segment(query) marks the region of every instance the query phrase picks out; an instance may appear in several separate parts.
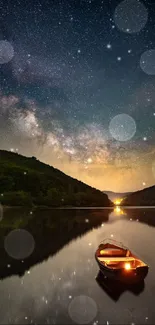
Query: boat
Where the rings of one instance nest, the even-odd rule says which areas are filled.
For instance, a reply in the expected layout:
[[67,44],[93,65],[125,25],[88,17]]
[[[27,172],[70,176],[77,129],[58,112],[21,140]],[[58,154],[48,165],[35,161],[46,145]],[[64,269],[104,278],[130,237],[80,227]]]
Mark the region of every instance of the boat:
[[145,283],[143,279],[142,281],[135,283],[126,283],[118,281],[117,281],[114,279],[105,278],[100,270],[99,271],[96,277],[96,281],[100,288],[105,291],[107,295],[115,301],[118,301],[123,293],[128,291],[137,296],[143,292],[145,287]]
[[95,257],[100,269],[104,277],[116,280],[123,282],[139,282],[143,280],[148,275],[149,266],[139,258],[135,255],[126,247],[123,244],[111,239],[106,239],[101,242],[97,249],[95,253]]

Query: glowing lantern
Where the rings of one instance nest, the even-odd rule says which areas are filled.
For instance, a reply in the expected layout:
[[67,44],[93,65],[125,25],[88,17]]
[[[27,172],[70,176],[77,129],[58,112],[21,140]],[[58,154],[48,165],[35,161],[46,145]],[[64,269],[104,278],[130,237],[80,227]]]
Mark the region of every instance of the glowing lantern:
[[125,263],[125,268],[126,270],[130,270],[131,268],[130,263]]

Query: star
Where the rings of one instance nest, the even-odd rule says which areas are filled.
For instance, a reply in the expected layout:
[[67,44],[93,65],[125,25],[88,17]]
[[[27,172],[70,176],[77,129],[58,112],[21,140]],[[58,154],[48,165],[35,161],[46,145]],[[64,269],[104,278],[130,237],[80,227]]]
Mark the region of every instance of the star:
[[110,43],[109,44],[108,43],[106,47],[108,48],[106,49],[111,49],[112,47]]
[[[141,179],[142,174],[148,186],[153,184],[149,166],[153,163],[154,139],[153,117],[155,117],[153,110],[155,103],[154,89],[152,73],[154,73],[154,46],[153,42],[154,34],[152,23],[154,17],[146,2],[141,7],[139,1],[133,1],[133,6],[139,5],[142,10],[130,11],[129,0],[123,1],[116,5],[112,0],[110,6],[104,6],[105,1],[81,0],[77,4],[65,1],[61,7],[59,1],[48,3],[45,9],[41,3],[32,2],[30,15],[22,2],[18,0],[18,19],[13,19],[16,15],[16,9],[11,3],[7,11],[7,15],[12,23],[10,28],[15,31],[16,37],[12,39],[8,32],[7,21],[4,21],[5,28],[1,30],[2,38],[8,42],[0,40],[0,63],[1,67],[0,90],[0,128],[1,148],[8,150],[15,154],[21,154],[29,157],[33,156],[51,166],[76,179],[102,191],[107,189],[118,192],[135,191],[143,187]],[[110,132],[111,119],[120,114],[130,115],[137,131],[133,136],[133,125],[124,121],[114,127],[116,132]],[[25,167],[22,172],[26,182],[29,173]],[[120,133],[121,141],[117,141],[111,134]],[[60,199],[61,203],[66,204],[63,195]],[[125,142],[126,134],[129,134],[129,140]],[[130,15],[133,11],[133,25]],[[145,40],[140,36],[145,33]],[[150,19],[146,18],[148,11]],[[147,28],[143,28],[147,21]],[[136,32],[138,28],[143,31]],[[126,166],[130,166],[130,171]]]

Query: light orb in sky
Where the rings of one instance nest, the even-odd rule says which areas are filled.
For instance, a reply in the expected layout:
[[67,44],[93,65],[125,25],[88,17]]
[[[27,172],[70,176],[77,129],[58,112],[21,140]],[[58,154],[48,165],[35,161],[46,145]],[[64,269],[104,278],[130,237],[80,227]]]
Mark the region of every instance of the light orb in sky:
[[137,0],[125,0],[121,2],[117,5],[117,6],[114,13],[114,21],[117,27],[123,32],[131,34],[140,32],[145,26],[147,22],[148,18],[148,13],[146,8],[144,4],[141,2]]
[[10,42],[9,42],[5,40],[0,40],[0,64],[4,64],[10,62],[14,56],[14,51],[13,47]]
[[33,253],[35,246],[35,242],[33,237],[27,230],[21,229],[14,229],[16,230],[12,230],[6,237],[5,236],[4,247],[8,255],[13,258],[18,260],[27,258],[28,257]]
[[69,305],[68,310],[69,315],[73,322],[77,323],[78,324],[88,324],[92,322],[96,316],[97,314],[97,306],[94,300],[91,298],[87,296],[82,295],[74,298]]
[[127,141],[131,139],[132,139],[136,132],[136,124],[133,118],[127,114],[120,114],[118,115],[117,115],[110,121],[109,128],[110,133],[114,139],[115,139],[118,141]]
[[149,75],[155,75],[155,49],[151,49],[146,51],[141,55],[140,62],[140,66],[143,71],[144,72]]

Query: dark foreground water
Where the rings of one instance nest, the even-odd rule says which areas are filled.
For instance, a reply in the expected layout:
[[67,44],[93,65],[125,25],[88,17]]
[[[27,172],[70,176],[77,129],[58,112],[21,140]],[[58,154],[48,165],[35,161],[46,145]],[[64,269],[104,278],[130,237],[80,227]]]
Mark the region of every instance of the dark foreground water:
[[[20,209],[9,209],[1,211],[0,232],[0,324],[95,324],[155,324],[155,209],[134,209],[122,210],[118,208],[113,211],[109,209],[75,210],[57,210],[27,211]],[[117,289],[103,282],[98,274],[99,270],[94,257],[95,251],[100,241],[107,237],[121,241],[148,263],[150,267],[148,275],[143,284],[136,288],[118,287]],[[31,242],[26,242],[25,251],[20,247],[15,229],[26,229],[31,236],[26,238]],[[20,254],[32,254],[28,257],[19,261],[16,253],[18,243]],[[10,241],[11,236],[14,236],[15,247]],[[14,254],[14,258],[10,256]]]

